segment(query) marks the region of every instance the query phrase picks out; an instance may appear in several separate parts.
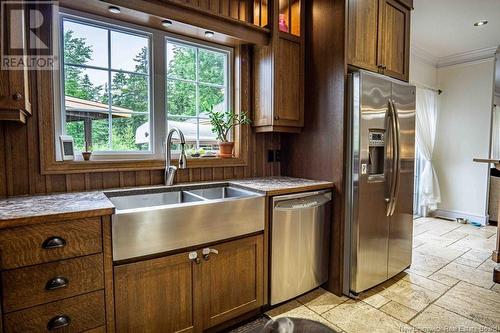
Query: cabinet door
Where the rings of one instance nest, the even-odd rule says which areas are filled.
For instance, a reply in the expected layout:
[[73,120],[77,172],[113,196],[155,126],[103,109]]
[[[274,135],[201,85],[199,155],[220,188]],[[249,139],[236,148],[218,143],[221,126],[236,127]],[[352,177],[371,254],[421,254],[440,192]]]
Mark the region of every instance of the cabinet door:
[[303,82],[302,71],[302,60],[300,43],[280,37],[278,40],[277,57],[275,64],[276,70],[275,85],[276,83],[276,98],[274,104],[275,111],[273,117],[272,125],[282,126],[303,127],[303,108],[302,104],[303,98],[303,90],[301,82]]
[[377,56],[378,48],[378,38],[377,34],[378,28],[378,15],[379,0],[349,0],[348,9],[348,63],[357,67],[373,71],[378,71],[378,60]]
[[201,327],[198,317],[201,312],[196,305],[200,303],[196,294],[199,290],[197,272],[200,265],[196,264],[189,260],[187,252],[182,254],[117,266],[114,268],[116,332],[147,332],[151,333],[178,332],[199,332]]
[[380,0],[379,21],[379,62],[382,66],[384,70],[384,74],[402,80],[408,81],[409,68],[410,36],[410,10],[395,0]]
[[203,260],[201,265],[202,273],[203,306],[204,328],[209,328],[236,317],[263,305],[263,260],[263,236],[259,235],[213,246],[212,249],[218,250],[218,254],[210,254],[209,260]]
[[[31,115],[31,105],[29,101],[29,86],[28,67],[25,65],[14,70],[0,70],[0,120],[8,120],[25,122],[26,116]],[[16,20],[4,10],[2,19],[3,29],[8,30],[17,27],[16,32],[16,38],[22,38],[23,55],[27,55],[26,25],[25,21],[27,17],[21,16]],[[10,34],[6,34],[5,43],[6,47],[11,44],[10,38]],[[9,52],[5,50],[3,52]]]

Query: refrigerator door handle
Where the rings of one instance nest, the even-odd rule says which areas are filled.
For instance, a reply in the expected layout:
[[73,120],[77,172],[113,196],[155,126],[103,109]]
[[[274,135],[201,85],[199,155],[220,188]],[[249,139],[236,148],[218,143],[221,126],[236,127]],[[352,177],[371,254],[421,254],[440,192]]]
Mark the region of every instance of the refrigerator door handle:
[[390,135],[390,141],[392,154],[391,165],[389,198],[386,198],[387,206],[386,213],[386,217],[391,215],[394,199],[395,188],[396,182],[396,167],[395,162],[397,158],[396,153],[397,148],[396,145],[396,134],[395,119],[392,101],[390,99],[388,102],[388,115]]
[[395,153],[394,163],[395,167],[395,178],[394,176],[395,183],[392,201],[392,205],[390,214],[391,216],[394,214],[396,207],[400,184],[401,160],[400,129],[398,113],[397,109],[393,100],[391,98],[390,102],[392,106],[392,110],[394,119],[394,134],[395,132],[394,138],[396,148]]

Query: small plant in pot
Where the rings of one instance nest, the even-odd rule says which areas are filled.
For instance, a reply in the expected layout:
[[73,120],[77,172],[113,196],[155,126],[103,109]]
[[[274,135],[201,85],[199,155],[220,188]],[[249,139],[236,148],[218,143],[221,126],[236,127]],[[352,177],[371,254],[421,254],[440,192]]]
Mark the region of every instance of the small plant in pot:
[[233,155],[234,146],[234,142],[229,140],[228,136],[230,132],[235,126],[242,125],[247,125],[251,123],[251,121],[248,116],[247,112],[243,112],[236,114],[230,111],[223,112],[213,111],[213,110],[209,112],[209,116],[212,127],[212,132],[216,134],[219,142],[219,152],[218,156],[224,158],[231,158]]

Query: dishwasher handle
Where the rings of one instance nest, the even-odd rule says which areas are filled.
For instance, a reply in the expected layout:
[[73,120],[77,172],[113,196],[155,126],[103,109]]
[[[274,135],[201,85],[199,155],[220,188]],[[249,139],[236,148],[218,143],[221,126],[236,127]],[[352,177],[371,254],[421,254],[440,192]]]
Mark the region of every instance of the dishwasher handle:
[[303,198],[299,198],[282,201],[279,201],[275,203],[274,209],[278,211],[287,211],[304,209],[313,208],[319,207],[324,205],[331,201],[331,193],[326,193],[318,195],[310,196]]

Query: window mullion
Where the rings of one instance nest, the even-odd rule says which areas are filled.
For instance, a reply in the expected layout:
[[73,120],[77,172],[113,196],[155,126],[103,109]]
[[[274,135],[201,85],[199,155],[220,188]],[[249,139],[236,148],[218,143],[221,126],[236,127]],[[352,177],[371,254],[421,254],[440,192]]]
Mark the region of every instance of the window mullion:
[[200,127],[199,126],[200,104],[200,87],[199,83],[200,77],[199,69],[200,71],[199,60],[199,48],[196,48],[196,78],[195,76],[196,82],[196,149],[199,149],[200,145],[199,136]]
[[108,28],[108,41],[107,45],[108,51],[108,102],[108,149],[112,151],[112,96],[111,92],[112,88],[112,84],[111,69],[110,71],[111,65],[111,32]]

